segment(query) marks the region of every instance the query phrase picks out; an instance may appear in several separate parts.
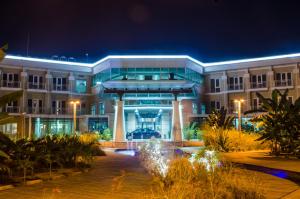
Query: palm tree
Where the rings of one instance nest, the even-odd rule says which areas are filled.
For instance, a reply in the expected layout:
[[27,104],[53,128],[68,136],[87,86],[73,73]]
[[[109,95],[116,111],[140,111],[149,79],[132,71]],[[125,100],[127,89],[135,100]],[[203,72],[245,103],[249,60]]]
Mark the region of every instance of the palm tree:
[[222,106],[220,110],[213,110],[211,114],[210,113],[207,119],[207,122],[210,127],[215,130],[220,128],[225,130],[230,129],[233,127],[233,123],[234,117],[232,116],[227,116],[227,109],[226,109],[223,107]]
[[253,118],[252,121],[253,122],[262,124],[261,136],[258,140],[268,141],[272,141],[272,151],[274,154],[278,154],[282,151],[293,153],[295,150],[299,141],[300,119],[300,98],[297,99],[294,104],[288,100],[287,96],[288,94],[288,88],[282,93],[278,90],[273,90],[271,98],[267,98],[263,96],[259,93],[256,94],[262,104],[259,109],[247,111],[245,114],[256,113],[262,113]]

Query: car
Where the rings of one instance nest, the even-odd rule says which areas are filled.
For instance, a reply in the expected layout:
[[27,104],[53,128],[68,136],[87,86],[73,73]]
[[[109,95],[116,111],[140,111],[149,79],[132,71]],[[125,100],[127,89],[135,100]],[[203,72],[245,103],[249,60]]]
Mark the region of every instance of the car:
[[135,130],[126,134],[126,138],[129,140],[136,139],[149,139],[153,137],[156,138],[161,138],[161,134],[158,132],[154,130],[147,128],[139,128]]

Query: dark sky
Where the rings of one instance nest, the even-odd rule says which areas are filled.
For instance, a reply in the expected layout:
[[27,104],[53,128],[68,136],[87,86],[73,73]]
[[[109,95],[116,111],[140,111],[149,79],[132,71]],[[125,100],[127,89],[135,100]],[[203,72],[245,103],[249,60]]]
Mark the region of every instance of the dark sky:
[[300,1],[277,0],[189,0],[95,0],[7,0],[1,2],[0,15],[1,19],[0,32],[0,44],[9,43],[8,54],[26,55],[26,46],[28,35],[30,35],[29,55],[33,57],[40,57],[49,58],[53,55],[73,56],[79,61],[85,59],[85,54],[89,53],[89,61],[96,60],[110,54],[186,54],[206,62],[255,57],[300,52]]

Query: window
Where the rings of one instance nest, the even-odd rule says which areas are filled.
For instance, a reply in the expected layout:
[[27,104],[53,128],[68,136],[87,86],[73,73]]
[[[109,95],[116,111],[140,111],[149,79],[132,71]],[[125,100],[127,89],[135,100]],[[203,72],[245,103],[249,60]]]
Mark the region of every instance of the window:
[[289,102],[289,103],[293,103],[293,97],[292,96],[288,96],[287,99]]
[[28,112],[30,113],[39,114],[37,113],[42,113],[42,100],[36,99],[28,99]]
[[99,105],[99,113],[100,115],[104,115],[105,113],[105,106],[103,102],[100,102]]
[[229,112],[230,113],[234,113],[236,109],[235,110],[236,106],[235,108],[235,104],[234,100],[230,100],[229,105],[228,113]]
[[76,92],[79,93],[86,93],[87,89],[87,81],[85,80],[76,80]]
[[197,103],[193,102],[192,105],[192,110],[193,114],[198,114],[198,107]]
[[44,89],[43,77],[42,76],[34,75],[29,75],[28,84],[28,88],[31,89]]
[[67,89],[66,82],[66,78],[58,77],[54,78],[53,79],[53,90],[60,91],[66,91]]
[[210,105],[211,103],[211,110],[218,110],[222,107],[221,106],[219,101],[211,101]]
[[261,105],[261,100],[260,102],[259,98],[254,98],[253,100],[253,104],[252,105],[254,110],[259,109]]
[[205,114],[206,112],[206,108],[205,104],[201,104],[201,114]]
[[250,87],[253,88],[266,88],[267,82],[266,78],[266,74],[260,74],[256,75],[252,75],[250,80],[251,82],[249,83],[251,83]]
[[56,100],[54,101],[52,101],[52,113],[55,114],[65,114],[66,112],[66,101]]
[[92,105],[91,106],[91,115],[96,115],[96,105],[94,104]]
[[19,111],[18,102],[17,101],[13,101],[8,103],[7,102],[6,108],[6,112],[11,113],[18,113]]
[[275,86],[278,87],[288,86],[292,86],[292,76],[290,72],[286,72],[288,73],[276,73],[275,78]]
[[20,87],[19,76],[18,74],[8,73],[3,73],[2,78],[2,85],[3,87],[18,88]]
[[228,80],[228,89],[231,90],[242,90],[243,88],[243,77],[230,77]]
[[220,90],[220,80],[218,79],[210,79],[211,92],[214,93],[220,92],[221,88]]

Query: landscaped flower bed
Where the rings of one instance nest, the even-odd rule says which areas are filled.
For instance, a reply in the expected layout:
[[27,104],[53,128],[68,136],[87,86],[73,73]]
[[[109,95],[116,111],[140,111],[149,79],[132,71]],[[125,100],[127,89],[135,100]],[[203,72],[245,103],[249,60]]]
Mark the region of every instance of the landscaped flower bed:
[[[64,135],[50,135],[34,140],[29,140],[21,139],[14,142],[2,133],[0,133],[0,184],[4,185],[7,184],[20,184],[21,182],[25,184],[32,183],[39,181],[42,179],[38,174],[47,172],[49,179],[57,178],[63,175],[63,173],[56,172],[64,168],[68,168],[79,171],[90,167],[94,156],[105,155],[98,144],[97,140],[93,134],[85,134],[72,136]],[[33,182],[25,183],[29,180]]]

